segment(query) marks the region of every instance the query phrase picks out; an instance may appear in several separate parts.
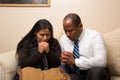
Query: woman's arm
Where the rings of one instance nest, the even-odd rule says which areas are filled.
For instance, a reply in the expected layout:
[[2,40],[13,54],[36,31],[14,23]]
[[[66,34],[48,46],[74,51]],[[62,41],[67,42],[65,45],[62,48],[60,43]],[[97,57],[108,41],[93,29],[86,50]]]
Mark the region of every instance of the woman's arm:
[[61,64],[60,57],[61,52],[61,48],[58,41],[55,39],[52,44],[51,46],[50,44],[50,50],[48,54],[47,55],[48,60],[48,64],[52,66],[50,67],[57,67]]
[[41,54],[39,54],[37,47],[36,48],[25,50],[20,50],[18,57],[18,65],[22,67],[21,68],[30,66],[33,67],[34,67],[38,64],[36,64],[41,57]]

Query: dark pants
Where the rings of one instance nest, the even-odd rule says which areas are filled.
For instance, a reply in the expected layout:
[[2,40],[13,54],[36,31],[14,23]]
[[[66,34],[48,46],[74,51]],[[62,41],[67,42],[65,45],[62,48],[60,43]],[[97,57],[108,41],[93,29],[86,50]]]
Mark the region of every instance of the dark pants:
[[110,76],[108,68],[96,67],[91,68],[88,70],[80,70],[80,75],[77,75],[74,71],[70,66],[66,65],[67,66],[61,66],[61,68],[62,68],[70,75],[71,79],[72,80],[110,80]]

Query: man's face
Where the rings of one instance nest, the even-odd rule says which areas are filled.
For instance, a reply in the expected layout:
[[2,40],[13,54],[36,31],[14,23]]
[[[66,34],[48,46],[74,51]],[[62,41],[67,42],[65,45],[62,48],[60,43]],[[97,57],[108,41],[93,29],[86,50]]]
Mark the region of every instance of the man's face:
[[69,39],[73,41],[78,39],[78,38],[80,35],[82,31],[82,26],[81,22],[78,26],[74,26],[71,20],[72,19],[67,19],[63,21],[63,26],[65,33]]

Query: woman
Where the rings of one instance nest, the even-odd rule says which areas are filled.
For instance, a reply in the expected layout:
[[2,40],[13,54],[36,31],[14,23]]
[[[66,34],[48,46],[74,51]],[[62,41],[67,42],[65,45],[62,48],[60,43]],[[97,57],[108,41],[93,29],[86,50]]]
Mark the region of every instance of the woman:
[[[53,28],[51,24],[48,20],[44,19],[40,19],[42,20],[37,21],[33,27],[27,35],[18,43],[17,48],[16,54],[18,57],[18,65],[21,69],[27,67],[33,67],[38,69],[39,67],[41,70],[48,69],[57,67],[61,64],[60,57],[61,49],[59,44],[57,40],[53,36]],[[16,76],[15,75],[14,80],[18,80],[19,77],[17,73]],[[44,65],[44,63],[48,64],[49,65]],[[47,61],[43,59],[46,59],[47,57]]]

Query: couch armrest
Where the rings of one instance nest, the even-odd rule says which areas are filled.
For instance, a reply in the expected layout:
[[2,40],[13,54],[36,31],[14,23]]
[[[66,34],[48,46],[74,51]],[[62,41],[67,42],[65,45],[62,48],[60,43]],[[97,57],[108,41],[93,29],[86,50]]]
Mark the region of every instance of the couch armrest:
[[3,52],[5,53],[0,53],[0,80],[12,80],[13,77],[16,71],[17,63],[17,62],[15,58],[15,50],[11,50],[13,51]]

